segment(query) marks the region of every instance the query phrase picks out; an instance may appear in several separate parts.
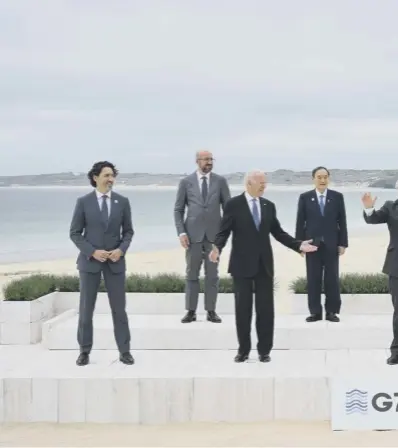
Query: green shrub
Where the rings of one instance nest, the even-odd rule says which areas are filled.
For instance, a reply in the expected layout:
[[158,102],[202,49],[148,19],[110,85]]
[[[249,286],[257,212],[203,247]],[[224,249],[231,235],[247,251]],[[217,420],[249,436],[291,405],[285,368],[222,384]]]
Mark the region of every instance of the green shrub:
[[[340,288],[342,294],[389,294],[388,277],[384,274],[379,273],[375,274],[348,273],[340,275]],[[307,281],[306,277],[299,277],[289,284],[290,290],[297,294],[307,294],[308,291],[307,286]]]
[[[63,275],[59,276],[55,275],[37,274],[11,281],[4,289],[4,296],[5,300],[14,301],[30,301],[55,291],[66,292],[79,292],[79,277],[72,275]],[[169,274],[165,273],[152,276],[148,275],[134,274],[128,275],[126,279],[126,291],[136,293],[183,293],[185,290],[185,277],[175,274]],[[231,277],[220,278],[219,289],[219,293],[233,293],[233,286]],[[103,280],[101,280],[99,291],[102,292],[106,291],[105,285]],[[202,293],[204,289],[204,281],[202,277],[200,281],[200,289]]]
[[35,274],[31,276],[11,281],[9,284],[4,287],[4,300],[22,301],[20,300],[30,301],[47,294],[56,291],[56,278],[52,275]]
[[[10,301],[31,301],[55,291],[66,292],[78,292],[80,288],[79,285],[79,277],[76,275],[58,275],[37,274],[14,280],[4,287],[4,299]],[[185,289],[185,277],[177,274],[172,274],[165,273],[152,276],[143,274],[131,274],[126,277],[126,292],[131,293],[184,293]],[[234,293],[232,277],[221,277],[219,283],[219,293]],[[105,292],[106,288],[103,280],[101,280],[99,292]],[[200,278],[200,290],[203,294],[204,288],[204,279]],[[274,289],[278,286],[275,282]]]

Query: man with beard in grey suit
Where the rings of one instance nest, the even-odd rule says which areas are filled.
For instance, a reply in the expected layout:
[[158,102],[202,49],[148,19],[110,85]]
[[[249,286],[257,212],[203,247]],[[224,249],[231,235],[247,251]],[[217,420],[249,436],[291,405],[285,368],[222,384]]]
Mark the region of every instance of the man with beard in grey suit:
[[[201,267],[204,260],[205,282],[204,303],[208,321],[220,324],[221,320],[215,311],[217,298],[219,277],[218,272],[218,265],[210,261],[208,256],[221,222],[221,209],[224,210],[226,202],[231,198],[230,191],[226,178],[212,172],[214,159],[210,151],[199,151],[196,155],[197,170],[180,181],[177,193],[174,210],[174,217],[176,229],[180,242],[186,253],[186,315],[182,318],[182,323],[189,323],[195,321],[199,294],[199,278]],[[186,209],[188,214],[184,219]]]
[[129,199],[111,190],[118,173],[114,165],[106,161],[95,163],[87,175],[94,190],[83,197],[78,198],[70,225],[70,238],[80,251],[77,260],[77,266],[80,277],[80,298],[78,332],[77,337],[80,348],[80,354],[76,362],[78,366],[88,365],[93,342],[93,315],[98,291],[102,274],[106,287],[113,320],[115,338],[120,354],[119,358],[122,363],[130,365],[134,363],[134,359],[130,353],[130,337],[129,324],[126,309],[126,295],[125,291],[126,269],[125,255],[130,245],[134,233],[132,222]]

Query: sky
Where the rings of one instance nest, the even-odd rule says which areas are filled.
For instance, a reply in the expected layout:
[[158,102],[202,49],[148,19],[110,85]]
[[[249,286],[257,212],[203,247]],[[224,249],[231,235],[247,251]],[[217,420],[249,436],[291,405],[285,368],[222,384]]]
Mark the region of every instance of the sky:
[[123,172],[181,173],[195,170],[195,151],[205,149],[213,152],[216,172],[225,173],[255,169],[270,171],[281,169],[306,170],[322,164],[332,168],[368,169],[398,168],[398,0],[27,0],[1,0],[0,6],[0,175],[34,174],[66,171],[85,172],[98,160],[110,160]]

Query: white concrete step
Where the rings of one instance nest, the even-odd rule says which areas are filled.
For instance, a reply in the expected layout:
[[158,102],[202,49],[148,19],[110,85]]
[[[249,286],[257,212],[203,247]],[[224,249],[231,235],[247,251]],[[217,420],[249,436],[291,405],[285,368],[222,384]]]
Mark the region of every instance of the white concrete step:
[[[276,316],[275,326],[274,349],[386,349],[390,346],[392,335],[392,318],[387,315],[372,316],[368,315],[360,316],[343,316],[341,322],[335,323],[324,321],[309,323],[305,322],[305,316],[293,315]],[[129,315],[129,320],[131,331],[131,348],[139,350],[218,350],[237,349],[237,340],[234,315],[223,315],[223,323],[217,324],[205,321],[205,316],[198,315],[199,321],[188,324],[180,323],[181,315]],[[74,310],[70,310],[43,324],[43,338],[42,342],[46,348],[60,350],[77,349],[78,345],[76,340],[78,316]],[[94,349],[116,349],[115,345],[112,319],[110,314],[95,314],[94,319]],[[253,317],[252,330],[252,342],[254,348],[257,340]]]
[[[152,314],[162,314],[171,315],[185,312],[185,293],[126,293],[126,308],[128,314],[143,314],[147,315]],[[79,309],[79,292],[58,292],[55,307],[57,314],[72,309]],[[234,314],[235,310],[234,294],[229,294],[219,293],[217,299],[217,311],[221,314]],[[99,292],[97,298],[95,312],[97,314],[104,314],[109,313],[110,308],[107,294],[103,292]],[[204,309],[204,299],[203,294],[199,294],[198,311]]]
[[[127,293],[126,305],[128,314],[158,314],[175,315],[184,313],[185,307],[185,295],[181,293]],[[341,315],[384,314],[392,315],[393,310],[390,294],[373,294],[351,295],[343,294]],[[275,295],[275,307],[280,313],[299,314],[308,314],[307,295],[302,295],[285,293],[277,289]],[[57,292],[53,310],[58,314],[71,309],[79,309],[79,292]],[[235,306],[234,295],[219,293],[217,300],[217,311],[222,315],[235,314]],[[105,314],[109,312],[109,301],[106,293],[100,292],[98,296],[95,310],[96,314]],[[198,310],[203,310],[204,295],[200,293]]]
[[254,352],[249,362],[241,364],[232,362],[236,351],[133,351],[136,362],[133,366],[126,366],[118,362],[118,354],[115,350],[92,351],[90,365],[83,367],[76,366],[77,351],[48,351],[39,344],[34,346],[0,346],[0,422],[101,422],[159,424],[175,422],[254,422],[278,419],[289,420],[329,420],[331,415],[331,385],[334,379],[349,377],[360,378],[369,375],[377,381],[396,377],[397,369],[384,363],[388,354],[386,350],[352,350],[316,351],[297,350],[273,351],[271,363],[259,363]]

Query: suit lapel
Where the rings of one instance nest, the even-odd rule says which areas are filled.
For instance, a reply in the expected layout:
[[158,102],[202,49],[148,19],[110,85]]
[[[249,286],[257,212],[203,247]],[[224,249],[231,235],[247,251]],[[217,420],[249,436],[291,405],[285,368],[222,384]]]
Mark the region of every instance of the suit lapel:
[[217,181],[213,173],[210,173],[209,179],[209,183],[208,192],[205,202],[206,204],[208,203],[211,196],[212,195],[214,194],[217,189]]
[[260,229],[265,226],[266,222],[269,217],[267,212],[266,201],[263,197],[259,198],[261,216]]
[[191,174],[191,179],[190,179],[195,190],[195,192],[199,200],[203,203],[203,197],[202,197],[200,188],[198,176],[196,172],[195,172]]
[[111,193],[110,204],[111,209],[110,210],[110,215],[108,221],[108,227],[110,226],[112,222],[118,214],[120,205],[118,195],[114,193]]
[[325,202],[324,212],[324,216],[326,216],[329,209],[333,206],[333,202],[334,196],[332,191],[328,190]]
[[246,215],[246,217],[253,227],[253,229],[257,230],[255,225],[251,209],[250,210],[250,205],[247,200],[246,197],[245,193],[242,193],[241,195],[242,209]]
[[94,190],[91,195],[90,198],[90,200],[93,211],[96,215],[98,220],[105,226],[105,223],[103,223],[100,207],[98,198],[97,197],[96,191]]

